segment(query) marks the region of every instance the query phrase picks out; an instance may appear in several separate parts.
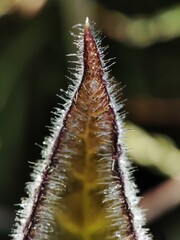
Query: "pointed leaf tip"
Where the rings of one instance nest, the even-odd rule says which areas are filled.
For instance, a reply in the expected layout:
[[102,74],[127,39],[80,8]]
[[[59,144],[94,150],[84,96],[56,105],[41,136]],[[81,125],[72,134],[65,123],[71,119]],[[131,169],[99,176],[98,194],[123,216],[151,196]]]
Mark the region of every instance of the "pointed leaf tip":
[[122,127],[120,117],[118,116],[116,104],[112,92],[112,85],[102,59],[103,52],[99,47],[91,29],[88,17],[87,16],[84,27],[84,34],[77,44],[80,48],[78,62],[82,65],[72,91],[65,106],[66,109],[62,110],[59,117],[55,120],[53,133],[51,137],[46,140],[47,145],[43,153],[43,160],[35,166],[33,177],[34,181],[28,185],[29,197],[22,202],[22,206],[23,210],[19,212],[20,217],[18,225],[13,235],[13,240],[53,240],[75,240],[97,240],[101,239],[124,240],[150,240],[149,236],[146,234],[146,230],[142,228],[143,223],[141,211],[137,207],[137,202],[136,195],[131,178],[122,143]]
[[85,24],[85,28],[88,28],[90,25],[89,21],[89,17],[86,17]]

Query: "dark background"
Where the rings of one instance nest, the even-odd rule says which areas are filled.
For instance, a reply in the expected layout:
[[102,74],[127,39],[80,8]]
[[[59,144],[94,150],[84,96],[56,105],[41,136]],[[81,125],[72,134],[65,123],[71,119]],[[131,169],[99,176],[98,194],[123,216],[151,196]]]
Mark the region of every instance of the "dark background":
[[[73,38],[69,33],[71,26],[80,22],[83,23],[86,16],[90,14],[94,21],[101,22],[102,32],[106,25],[105,16],[98,14],[99,5],[95,5],[90,9],[91,4],[99,3],[108,10],[120,12],[128,17],[149,18],[175,7],[178,1],[152,0],[146,1],[138,0],[132,1],[118,0],[88,1],[69,1],[51,0],[35,11],[25,9],[12,6],[5,0],[7,8],[3,9],[0,2],[0,11],[3,15],[0,19],[0,240],[6,240],[15,217],[14,212],[18,207],[13,205],[20,202],[20,198],[25,195],[24,186],[29,179],[30,168],[29,163],[39,159],[41,150],[40,146],[43,141],[44,137],[48,135],[48,127],[52,116],[51,112],[60,100],[57,96],[60,88],[66,89],[69,82],[65,76],[68,72],[67,54],[73,51]],[[124,99],[128,99],[125,109],[128,113],[127,118],[150,132],[162,133],[172,138],[178,147],[180,144],[180,115],[179,111],[180,103],[180,28],[176,35],[170,34],[166,38],[149,41],[148,44],[142,44],[127,40],[119,40],[108,37],[108,33],[105,29],[106,37],[102,43],[109,46],[108,57],[116,57],[116,63],[112,68],[111,74],[124,86]],[[149,226],[156,240],[180,240],[180,208],[178,207],[172,211],[164,215]],[[156,169],[137,166],[138,170],[135,173],[136,181],[142,194],[165,180],[168,177]],[[149,116],[142,110],[149,107]],[[180,20],[180,15],[176,14],[177,24]],[[73,9],[76,4],[83,9]],[[164,109],[162,116],[159,107]],[[160,98],[162,105],[157,105]],[[180,8],[178,4],[176,9]]]

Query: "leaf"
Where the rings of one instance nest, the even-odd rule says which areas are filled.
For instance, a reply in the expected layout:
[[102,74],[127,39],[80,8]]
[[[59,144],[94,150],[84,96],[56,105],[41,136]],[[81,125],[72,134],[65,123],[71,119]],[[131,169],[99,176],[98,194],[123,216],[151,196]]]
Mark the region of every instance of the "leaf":
[[12,12],[17,11],[21,13],[22,15],[31,17],[38,13],[44,5],[45,4],[47,0],[25,0],[27,1],[23,0],[18,1],[14,0],[1,0],[0,5],[0,15],[8,14]]
[[[127,123],[127,128],[131,129],[131,131],[127,131],[126,136],[126,143],[129,147],[131,149],[130,156],[137,164],[147,167],[151,167],[155,168],[160,172],[170,177],[174,177],[179,175],[180,169],[180,149],[177,148],[172,140],[168,137],[166,135],[156,134],[151,135],[143,129],[131,123]],[[152,154],[153,151],[156,154]]]
[[80,65],[77,73],[75,73],[76,79],[76,83],[69,94],[70,98],[65,105],[63,110],[57,110],[57,116],[52,129],[52,133],[50,138],[46,139],[43,154],[43,159],[34,168],[33,178],[34,182],[27,185],[29,197],[23,201],[21,205],[24,208],[19,212],[19,216],[13,236],[13,239],[55,239],[82,240],[111,239],[134,240],[146,240],[150,239],[142,225],[144,221],[141,210],[137,208],[138,201],[129,171],[129,164],[125,156],[125,152],[122,142],[123,131],[121,121],[117,112],[117,108],[115,104],[114,89],[109,79],[107,68],[103,59],[103,52],[100,48],[100,41],[95,39],[87,17],[83,32],[78,35],[78,39],[75,43],[80,49],[78,53],[78,64]]

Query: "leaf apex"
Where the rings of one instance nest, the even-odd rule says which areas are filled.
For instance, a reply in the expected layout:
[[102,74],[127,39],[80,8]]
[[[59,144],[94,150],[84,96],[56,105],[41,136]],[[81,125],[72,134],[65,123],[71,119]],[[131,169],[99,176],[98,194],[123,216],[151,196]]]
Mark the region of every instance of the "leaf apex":
[[90,27],[89,17],[87,15],[85,22],[85,26],[84,27],[85,29],[89,29]]

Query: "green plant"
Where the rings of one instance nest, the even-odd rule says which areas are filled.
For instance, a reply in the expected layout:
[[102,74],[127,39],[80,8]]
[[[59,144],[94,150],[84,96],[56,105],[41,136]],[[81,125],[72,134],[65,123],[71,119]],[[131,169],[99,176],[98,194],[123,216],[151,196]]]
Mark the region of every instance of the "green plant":
[[54,121],[51,131],[51,136],[45,140],[42,156],[42,160],[35,164],[34,171],[32,176],[33,182],[27,185],[28,198],[24,199],[21,204],[22,210],[19,211],[13,235],[13,239],[70,239],[78,239],[87,240],[94,239],[148,240],[151,237],[147,234],[147,230],[143,228],[144,218],[141,210],[137,207],[138,199],[134,185],[131,179],[130,167],[125,155],[125,148],[123,144],[123,131],[122,116],[120,117],[118,112],[122,105],[117,106],[117,92],[116,87],[109,78],[108,69],[108,61],[104,60],[104,49],[100,47],[101,41],[96,37],[87,17],[83,31],[77,37],[75,43],[79,50],[77,55],[78,59],[73,81],[74,86],[69,86],[67,100],[64,106],[64,110],[56,110],[57,117]]

